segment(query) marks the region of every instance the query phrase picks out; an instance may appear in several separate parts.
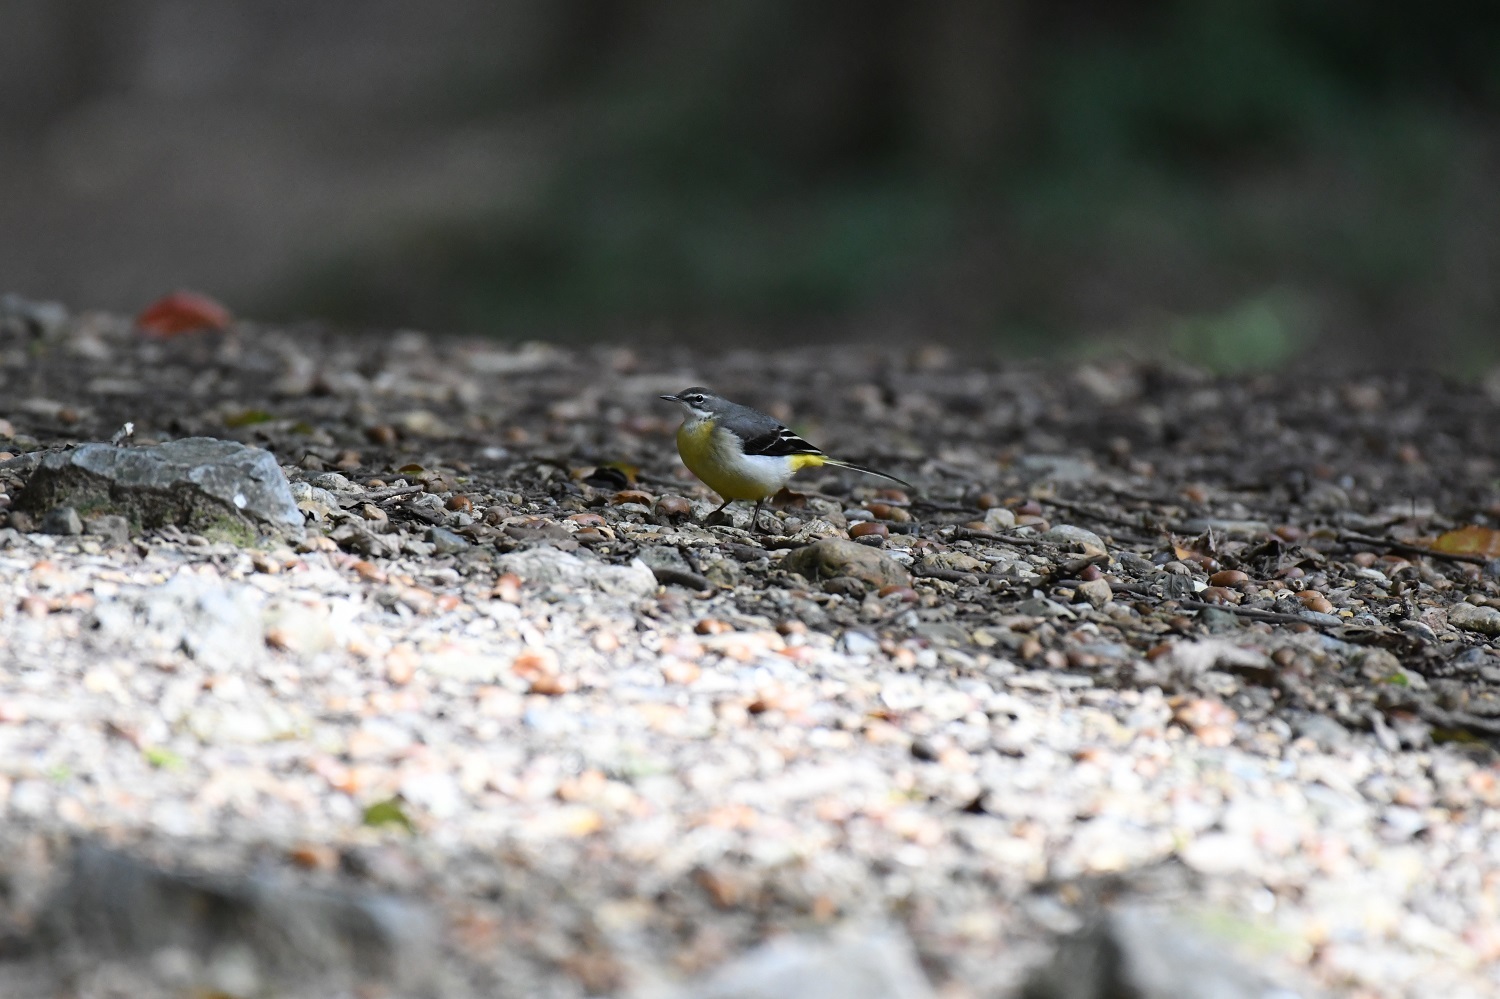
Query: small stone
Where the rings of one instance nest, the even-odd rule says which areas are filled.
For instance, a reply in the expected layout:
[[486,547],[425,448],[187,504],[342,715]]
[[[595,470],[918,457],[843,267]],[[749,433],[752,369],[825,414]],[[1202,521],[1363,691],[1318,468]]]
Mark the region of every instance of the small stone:
[[997,505],[993,505],[986,509],[983,520],[984,528],[990,531],[999,531],[1013,529],[1016,525],[1016,516],[1014,512],[1004,507]]
[[1481,607],[1466,603],[1458,603],[1448,610],[1448,620],[1451,625],[1457,628],[1489,635],[1500,635],[1500,611],[1493,607]]
[[850,655],[877,656],[881,652],[879,641],[864,633],[850,630],[844,633],[839,642],[842,651]]
[[99,536],[108,546],[119,546],[126,543],[130,536],[130,524],[124,516],[108,514],[89,517],[82,523],[86,533]]
[[924,569],[977,573],[987,572],[988,564],[973,556],[958,552],[949,551],[947,552],[935,552],[924,557],[921,564]]
[[869,536],[884,538],[889,536],[890,530],[885,524],[872,521],[867,521],[852,525],[848,532],[851,538],[861,538]]
[[664,495],[657,500],[654,508],[656,515],[667,518],[682,518],[691,516],[692,510],[691,503],[683,497],[674,495]]
[[1211,575],[1208,581],[1210,586],[1230,588],[1238,586],[1248,581],[1249,575],[1240,570],[1228,570],[1222,570]]
[[1103,579],[1094,579],[1080,583],[1076,591],[1096,610],[1101,609],[1113,599],[1113,592],[1110,583]]
[[1040,540],[1061,546],[1080,547],[1085,550],[1094,549],[1102,552],[1107,550],[1105,543],[1097,533],[1071,525],[1057,525],[1045,531],[1039,536]]
[[432,527],[429,531],[428,539],[434,546],[435,553],[440,555],[453,554],[465,551],[472,547],[470,542],[458,534],[445,528],[439,527]]
[[1297,599],[1306,610],[1321,614],[1332,614],[1334,610],[1333,606],[1324,595],[1314,590],[1305,590],[1297,593]]
[[790,572],[798,573],[813,582],[844,577],[856,579],[876,588],[888,585],[909,585],[910,579],[907,570],[892,558],[880,551],[848,540],[828,538],[792,551],[781,560],[781,567]]
[[76,509],[70,506],[59,506],[50,510],[43,516],[39,525],[39,530],[43,533],[57,535],[70,536],[82,534],[84,529],[81,519]]
[[377,445],[389,447],[394,446],[399,442],[399,433],[396,428],[387,424],[381,424],[365,428],[364,433],[367,440]]

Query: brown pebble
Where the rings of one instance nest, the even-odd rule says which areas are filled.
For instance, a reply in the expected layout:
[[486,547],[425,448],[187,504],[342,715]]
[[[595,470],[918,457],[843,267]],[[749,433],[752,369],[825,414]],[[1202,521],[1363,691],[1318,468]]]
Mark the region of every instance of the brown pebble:
[[339,858],[337,850],[325,844],[302,843],[292,847],[288,852],[288,859],[295,865],[304,869],[330,871],[337,867]]
[[523,679],[532,680],[543,675],[553,675],[558,672],[559,664],[557,655],[548,648],[526,648],[517,654],[512,663],[512,672]]
[[1270,656],[1271,660],[1279,666],[1285,668],[1291,665],[1296,660],[1296,650],[1284,647],[1274,651]]
[[682,685],[689,685],[695,682],[700,678],[702,671],[700,666],[693,662],[672,657],[664,660],[661,669],[663,679],[670,683]]
[[364,433],[367,440],[376,445],[388,447],[396,445],[399,440],[399,434],[395,427],[387,424],[381,424],[364,428]]
[[866,505],[865,509],[874,517],[880,520],[902,523],[910,522],[912,518],[908,511],[898,506],[882,502],[873,502]]
[[1097,565],[1089,564],[1080,572],[1079,577],[1082,581],[1088,582],[1097,580],[1103,577],[1103,573]]
[[1077,649],[1070,649],[1066,654],[1066,661],[1068,666],[1075,669],[1082,668],[1093,668],[1098,666],[1100,661],[1097,655]]
[[908,603],[916,602],[919,598],[919,594],[910,587],[894,584],[881,587],[877,592],[877,596],[883,599],[888,598],[893,598],[901,602]]
[[1217,560],[1210,556],[1196,553],[1188,556],[1188,560],[1198,568],[1206,573],[1212,574],[1220,570],[1220,565]]
[[1226,569],[1213,573],[1208,580],[1211,586],[1226,587],[1236,587],[1250,580],[1248,574],[1240,570]]
[[515,573],[503,573],[496,581],[491,591],[491,596],[506,603],[517,604],[521,603],[521,590],[522,580]]
[[1018,517],[1024,515],[1040,516],[1042,513],[1042,508],[1039,502],[1033,499],[1030,499],[1022,502],[1013,508]]
[[1034,637],[1028,636],[1022,643],[1018,651],[1020,656],[1024,660],[1034,659],[1042,654],[1042,646],[1039,640]]
[[579,525],[582,527],[603,527],[607,524],[605,520],[601,515],[591,512],[584,512],[571,515],[565,519],[571,522]]
[[472,500],[465,494],[458,493],[451,496],[445,503],[445,508],[451,511],[468,512],[472,511],[473,505]]
[[1334,607],[1323,594],[1313,590],[1305,590],[1297,593],[1297,599],[1307,609],[1319,613],[1330,614],[1334,612]]
[[1222,586],[1209,586],[1199,593],[1198,598],[1202,602],[1219,605],[1230,604],[1237,604],[1241,596],[1236,592]]
[[1378,557],[1374,552],[1363,551],[1353,554],[1352,561],[1357,565],[1363,568],[1371,568],[1376,564]]
[[385,571],[373,563],[363,560],[354,562],[350,567],[356,574],[367,581],[380,583],[386,581],[387,577]]
[[563,676],[547,674],[538,676],[531,680],[529,684],[529,692],[545,696],[558,696],[572,692],[577,689],[577,681],[570,676]]
[[1202,504],[1207,502],[1209,495],[1207,488],[1200,484],[1191,484],[1182,488],[1181,495],[1190,502],[1197,504]]
[[362,458],[359,452],[347,449],[339,453],[334,463],[336,468],[345,472],[353,471],[363,465]]
[[1220,701],[1208,698],[1195,698],[1178,703],[1173,710],[1173,721],[1191,731],[1205,745],[1218,747],[1227,746],[1233,741],[1233,727],[1238,720],[1238,714]]
[[46,616],[50,611],[49,601],[45,598],[37,595],[29,595],[21,599],[19,605],[20,611],[30,617],[38,618]]
[[904,490],[895,488],[884,488],[877,491],[876,496],[881,499],[887,502],[897,504],[908,504],[910,500],[908,495]]
[[855,538],[868,536],[889,537],[889,528],[884,524],[876,522],[860,522],[852,525],[848,531],[850,538]]
[[1299,540],[1304,536],[1304,532],[1300,528],[1290,525],[1282,525],[1275,528],[1273,533],[1282,540],[1292,542]]
[[611,505],[618,505],[628,503],[636,503],[649,506],[656,500],[653,495],[642,490],[622,490],[612,495],[609,501]]
[[1001,500],[995,493],[989,492],[985,492],[978,495],[975,500],[976,506],[980,509],[987,510],[1001,506]]
[[686,498],[675,495],[664,495],[658,499],[655,505],[655,511],[658,515],[670,518],[691,516],[692,510],[691,504]]
[[694,627],[695,634],[704,635],[716,635],[726,633],[734,630],[733,626],[719,619],[705,618],[698,621]]
[[1171,642],[1157,644],[1147,651],[1146,655],[1147,661],[1153,661],[1162,657],[1170,653],[1174,647]]
[[1297,579],[1302,578],[1305,574],[1303,570],[1297,566],[1290,566],[1277,571],[1276,575],[1282,579]]

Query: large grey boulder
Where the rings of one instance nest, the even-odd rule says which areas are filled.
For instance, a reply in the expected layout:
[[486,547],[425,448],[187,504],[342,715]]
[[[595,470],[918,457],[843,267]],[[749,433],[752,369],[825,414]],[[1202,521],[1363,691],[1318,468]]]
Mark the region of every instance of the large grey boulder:
[[[79,841],[44,904],[25,948],[53,961],[73,985],[101,982],[135,995],[351,995],[376,986],[382,995],[430,995],[437,941],[435,920],[424,906],[393,896],[349,888],[311,889],[265,871],[239,875],[174,870],[88,840]],[[79,993],[101,994],[84,986]]]
[[1299,993],[1282,987],[1236,960],[1217,942],[1192,930],[1178,921],[1145,906],[1127,905],[1096,914],[1083,929],[1060,942],[1051,962],[1035,970],[1021,990],[1020,999],[1116,999],[1299,999]]
[[851,929],[824,939],[808,936],[796,936],[769,942],[681,992],[682,999],[884,999],[931,999],[933,992],[922,971],[910,940],[900,930],[887,928]]
[[48,454],[41,460],[16,502],[17,509],[40,516],[58,507],[73,507],[84,519],[102,514],[125,516],[135,530],[172,525],[245,543],[268,531],[301,536],[304,521],[275,457],[267,451],[231,441],[196,436],[145,447],[122,447],[97,443]]

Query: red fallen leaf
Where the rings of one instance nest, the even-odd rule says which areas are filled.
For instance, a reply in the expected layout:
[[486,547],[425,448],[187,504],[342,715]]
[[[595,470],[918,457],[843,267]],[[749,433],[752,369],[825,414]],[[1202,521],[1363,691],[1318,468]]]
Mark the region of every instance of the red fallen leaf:
[[207,330],[224,330],[233,319],[228,309],[210,297],[190,291],[176,291],[157,300],[145,308],[136,318],[137,328],[147,336],[158,339],[165,339],[189,333]]
[[1471,525],[1447,532],[1437,538],[1432,545],[1435,550],[1454,555],[1463,554],[1479,555],[1488,558],[1500,558],[1500,531],[1475,525]]

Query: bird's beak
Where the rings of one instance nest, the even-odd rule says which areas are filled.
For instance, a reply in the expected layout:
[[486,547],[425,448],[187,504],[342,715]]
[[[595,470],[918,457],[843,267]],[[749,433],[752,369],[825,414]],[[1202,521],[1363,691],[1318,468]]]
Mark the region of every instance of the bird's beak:
[[676,403],[680,403],[680,399],[676,395],[670,394],[664,394],[659,396],[660,399]]

